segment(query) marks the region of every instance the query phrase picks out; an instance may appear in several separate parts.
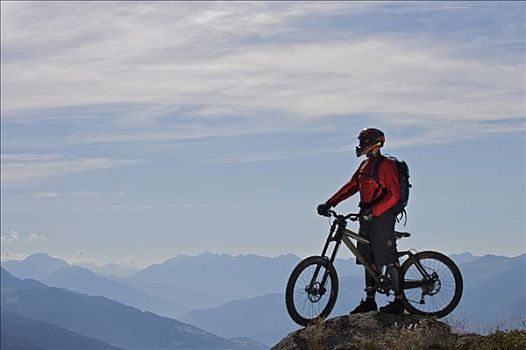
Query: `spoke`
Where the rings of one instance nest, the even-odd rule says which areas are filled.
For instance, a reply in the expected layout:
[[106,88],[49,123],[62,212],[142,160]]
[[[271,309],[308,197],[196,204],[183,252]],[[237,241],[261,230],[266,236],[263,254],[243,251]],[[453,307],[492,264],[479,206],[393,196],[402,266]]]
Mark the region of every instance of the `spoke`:
[[456,286],[456,284],[454,283],[443,283],[441,279],[441,286],[444,286],[453,287],[454,290]]
[[443,308],[448,305],[450,301],[449,302],[449,298],[447,298],[443,295],[439,293],[440,294],[438,294],[442,301],[443,301],[443,305],[442,308]]
[[407,295],[411,296],[415,294],[417,294],[417,290],[416,289],[407,290],[409,291],[409,293],[405,293],[406,295],[407,297]]
[[431,298],[431,303],[432,303],[434,307],[433,306],[433,311],[437,310],[437,308],[435,298]]
[[304,300],[303,304],[301,308],[301,310],[304,310],[306,303],[308,299],[309,298],[304,298]]
[[324,304],[324,302],[321,297],[320,299],[316,304],[315,302],[314,309],[315,314],[317,317],[320,313],[320,311]]
[[455,294],[454,291],[448,291],[441,289],[439,293],[438,294],[446,295],[447,296],[451,296]]

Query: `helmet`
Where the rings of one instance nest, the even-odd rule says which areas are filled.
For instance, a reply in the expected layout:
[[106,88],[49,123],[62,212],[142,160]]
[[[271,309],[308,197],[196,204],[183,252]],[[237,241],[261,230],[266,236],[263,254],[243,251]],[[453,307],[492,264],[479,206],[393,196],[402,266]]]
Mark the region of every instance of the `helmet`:
[[356,154],[359,158],[361,155],[369,153],[372,150],[377,147],[383,147],[385,140],[385,135],[381,130],[373,128],[366,128],[361,131],[358,137],[359,142],[359,146],[356,147]]

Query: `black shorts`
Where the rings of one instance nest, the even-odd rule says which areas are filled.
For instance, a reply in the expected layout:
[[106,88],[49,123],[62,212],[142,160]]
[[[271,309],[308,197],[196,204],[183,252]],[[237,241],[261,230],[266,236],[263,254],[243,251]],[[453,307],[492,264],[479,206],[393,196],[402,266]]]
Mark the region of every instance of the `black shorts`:
[[[381,215],[368,222],[361,222],[359,232],[362,235],[368,238],[370,244],[358,242],[357,247],[360,252],[364,257],[378,266],[385,265],[398,262],[396,242],[394,232],[394,228],[396,220],[396,215],[394,209],[390,209]],[[356,263],[361,264],[357,259]]]

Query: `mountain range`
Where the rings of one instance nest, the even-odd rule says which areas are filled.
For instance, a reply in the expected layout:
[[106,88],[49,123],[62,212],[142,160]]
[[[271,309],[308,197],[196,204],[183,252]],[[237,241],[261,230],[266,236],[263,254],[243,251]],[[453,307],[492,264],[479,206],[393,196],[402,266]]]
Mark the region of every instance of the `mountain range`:
[[[225,338],[245,338],[269,345],[274,344],[290,332],[298,328],[290,319],[285,310],[283,293],[288,276],[300,258],[290,254],[273,258],[250,255],[231,256],[224,254],[205,253],[197,256],[180,256],[149,267],[133,275],[126,277],[92,274],[152,296],[160,300],[165,299],[172,304],[181,303],[191,310],[176,315],[178,320],[195,326]],[[458,265],[464,277],[464,294],[458,307],[447,319],[450,323],[467,331],[487,332],[495,328],[520,328],[526,314],[525,276],[526,266],[526,254],[511,258],[502,256],[488,255],[482,257],[465,253],[450,256]],[[40,255],[37,260],[34,256],[27,258],[32,265],[24,261],[1,263],[4,267],[16,275],[23,274],[28,277],[40,277],[42,281],[48,281],[69,289],[79,289],[82,283],[68,274],[76,268],[57,273],[68,263],[55,261],[51,258]],[[355,306],[363,296],[363,268],[354,264],[354,259],[338,259],[336,265],[340,281],[340,290],[337,302],[331,316],[344,315]],[[377,296],[379,306],[389,299],[384,296]],[[92,291],[82,288],[87,295]],[[93,280],[93,289],[99,280]],[[33,265],[44,265],[40,269]]]
[[102,275],[109,275],[121,277],[126,277],[131,275],[140,271],[140,269],[133,266],[126,265],[114,263],[109,263],[102,265],[98,265],[94,263],[90,262],[81,261],[74,264],[75,265],[86,268],[92,271]]
[[[497,328],[504,329],[521,328],[526,315],[526,274],[526,254],[511,258],[502,256],[488,255],[481,257],[466,253],[450,256],[458,265],[464,278],[464,292],[459,306],[446,320],[461,331],[481,332],[486,333]],[[298,327],[290,321],[284,308],[284,293],[273,293],[242,300],[232,301],[221,306],[202,310],[193,310],[181,316],[181,320],[223,336],[245,335],[267,344],[273,344]],[[340,290],[337,301],[330,317],[347,314],[364,296],[363,290],[364,278],[362,273],[342,276],[339,269]],[[378,294],[377,301],[381,306],[393,298]],[[228,320],[228,322],[219,322],[219,320]]]
[[2,266],[14,275],[20,278],[28,278],[37,280],[49,286],[67,289],[81,293],[97,296],[103,296],[108,298],[139,309],[153,312],[157,314],[169,317],[175,317],[180,315],[188,309],[181,306],[156,297],[127,285],[117,282],[118,278],[98,274],[86,268],[71,265],[63,260],[52,257],[45,254],[34,254],[21,261],[10,261],[2,262]]
[[[297,256],[291,254],[274,257],[266,257],[254,255],[244,255],[234,256],[223,254],[204,253],[196,256],[190,256],[182,255],[148,267],[137,273],[119,281],[140,290],[146,291],[159,298],[175,303],[182,303],[190,309],[198,309],[218,307],[232,300],[245,299],[268,294],[282,292],[291,271],[300,260]],[[336,259],[336,268],[344,275],[362,274],[361,268],[354,264],[354,259]]]
[[111,300],[47,286],[31,280],[20,280],[1,268],[1,287],[2,328],[5,324],[6,333],[2,332],[2,342],[6,344],[5,349],[16,348],[7,344],[17,343],[22,348],[36,344],[35,348],[52,349],[59,349],[53,342],[67,349],[67,344],[80,344],[68,349],[146,349],[157,350],[180,349],[240,349],[266,349],[264,345],[242,339],[229,340],[215,335],[185,323],[136,309]]
[[54,350],[71,350],[75,349],[84,350],[118,350],[120,349],[93,338],[89,338],[61,327],[58,327],[52,324],[24,317],[7,310],[2,310],[1,315],[1,335],[0,343],[2,349],[35,350],[41,350],[45,349]]

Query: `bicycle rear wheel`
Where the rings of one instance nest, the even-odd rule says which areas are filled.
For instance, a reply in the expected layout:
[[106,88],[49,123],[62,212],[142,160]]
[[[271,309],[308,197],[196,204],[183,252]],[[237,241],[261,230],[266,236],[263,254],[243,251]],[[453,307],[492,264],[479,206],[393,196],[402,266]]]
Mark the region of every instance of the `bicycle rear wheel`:
[[402,266],[402,271],[404,278],[404,296],[405,308],[409,313],[417,315],[436,317],[440,318],[445,316],[452,312],[458,304],[461,298],[463,289],[463,282],[461,274],[455,263],[448,257],[440,253],[431,251],[424,251],[416,254],[405,261]]
[[285,297],[286,307],[291,318],[298,324],[302,326],[306,326],[315,321],[327,317],[333,309],[336,301],[338,290],[338,280],[336,271],[333,265],[325,258],[318,256],[312,256],[305,259],[298,264],[292,272],[287,284]]

